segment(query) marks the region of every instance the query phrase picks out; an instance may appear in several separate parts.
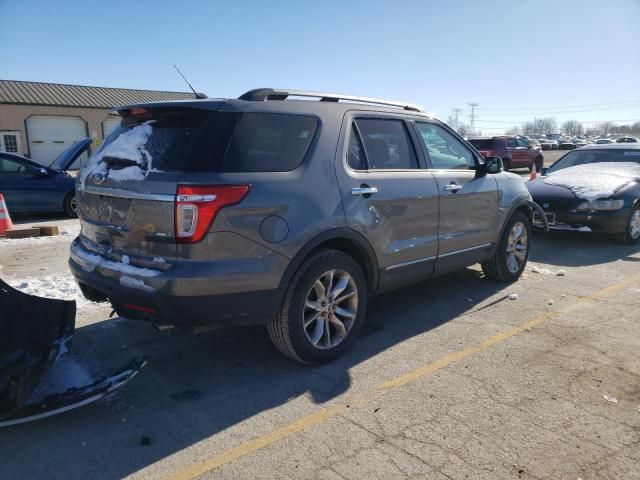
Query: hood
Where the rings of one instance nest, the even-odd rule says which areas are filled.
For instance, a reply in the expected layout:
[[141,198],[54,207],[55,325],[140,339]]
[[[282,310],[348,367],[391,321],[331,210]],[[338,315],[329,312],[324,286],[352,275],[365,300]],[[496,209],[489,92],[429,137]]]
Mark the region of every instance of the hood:
[[49,168],[60,171],[64,171],[68,169],[79,156],[86,151],[88,151],[91,141],[89,138],[85,138],[74,143],[62,152],[58,156],[49,166]]
[[559,187],[569,190],[578,198],[591,201],[601,198],[609,198],[632,183],[640,181],[640,164],[632,162],[601,162],[574,166],[559,170],[530,183],[539,185],[532,188],[542,188],[538,182],[542,182],[547,187]]

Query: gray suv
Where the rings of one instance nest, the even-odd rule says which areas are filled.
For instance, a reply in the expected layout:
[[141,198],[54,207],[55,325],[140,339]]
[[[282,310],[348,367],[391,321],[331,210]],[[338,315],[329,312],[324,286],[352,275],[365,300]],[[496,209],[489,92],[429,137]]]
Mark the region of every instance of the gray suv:
[[500,158],[485,158],[451,129],[414,106],[382,100],[323,93],[258,88],[235,99],[212,99],[132,105],[118,109],[122,120],[78,176],[78,207],[82,230],[71,246],[70,267],[85,296],[94,301],[110,301],[120,316],[150,320],[159,328],[174,326],[196,330],[235,325],[265,324],[276,347],[291,358],[311,364],[333,360],[350,346],[364,323],[369,296],[480,262],[487,278],[505,282],[515,281],[524,270],[530,249],[532,209],[536,207],[519,176],[502,171]]

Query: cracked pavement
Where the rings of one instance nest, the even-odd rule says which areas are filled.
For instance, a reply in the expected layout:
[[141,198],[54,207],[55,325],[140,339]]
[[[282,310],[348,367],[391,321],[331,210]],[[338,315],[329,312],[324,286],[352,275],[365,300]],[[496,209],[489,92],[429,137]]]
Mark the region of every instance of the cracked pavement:
[[[238,448],[326,408],[338,407],[338,412],[260,448],[251,449],[203,474],[201,478],[390,479],[403,478],[456,479],[640,479],[640,280],[585,302],[580,298],[640,273],[640,248],[619,246],[600,236],[569,234],[535,234],[530,264],[522,280],[513,285],[495,284],[482,278],[478,266],[371,299],[367,327],[353,349],[336,363],[314,368],[300,366],[280,356],[270,344],[264,328],[243,328],[212,332],[195,337],[175,332],[157,332],[144,323],[109,317],[110,310],[103,305],[82,310],[73,350],[74,357],[91,369],[118,364],[134,355],[149,354],[150,363],[133,382],[112,398],[63,415],[0,431],[0,479],[183,478],[190,467]],[[381,390],[380,385],[542,315],[570,306],[564,313],[398,387]],[[2,278],[15,279],[28,275],[21,256],[34,263],[35,252],[27,246],[12,248],[0,248]],[[69,239],[47,243],[45,264],[49,272],[64,273]],[[534,273],[533,265],[556,272],[564,269],[566,276]],[[518,300],[507,300],[509,293],[518,293]],[[142,446],[141,435],[151,442]],[[45,275],[36,269],[30,275]]]

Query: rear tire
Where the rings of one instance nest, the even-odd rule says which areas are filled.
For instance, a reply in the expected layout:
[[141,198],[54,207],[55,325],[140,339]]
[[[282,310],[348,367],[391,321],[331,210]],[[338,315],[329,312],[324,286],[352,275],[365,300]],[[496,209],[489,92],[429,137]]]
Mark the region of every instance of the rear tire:
[[640,202],[631,211],[625,232],[614,236],[614,239],[619,243],[625,245],[632,245],[637,244],[640,240]]
[[524,213],[518,211],[514,213],[507,223],[507,224],[496,251],[492,257],[481,264],[482,270],[486,277],[492,280],[508,283],[516,281],[522,274],[526,266],[530,250],[531,242],[531,227],[529,219]]
[[285,355],[300,362],[310,364],[320,364],[335,360],[345,352],[355,340],[364,322],[368,296],[366,280],[357,262],[350,256],[340,251],[323,249],[312,255],[298,270],[292,279],[286,291],[280,313],[268,325],[269,336],[278,350]]
[[503,159],[503,170],[505,171],[509,171],[511,168],[511,163],[510,159]]
[[74,191],[67,194],[64,200],[63,207],[66,215],[72,218],[77,218],[77,201],[76,192]]

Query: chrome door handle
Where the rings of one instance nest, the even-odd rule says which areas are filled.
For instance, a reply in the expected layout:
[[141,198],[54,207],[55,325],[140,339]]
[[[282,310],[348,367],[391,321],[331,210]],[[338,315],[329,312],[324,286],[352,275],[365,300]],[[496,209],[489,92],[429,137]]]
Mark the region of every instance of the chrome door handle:
[[360,187],[356,187],[352,188],[351,193],[351,194],[355,196],[362,195],[370,195],[374,194],[378,192],[378,189],[375,187],[364,186]]
[[462,188],[462,186],[454,183],[450,183],[452,184],[446,185],[444,186],[444,190],[447,191],[456,192]]

